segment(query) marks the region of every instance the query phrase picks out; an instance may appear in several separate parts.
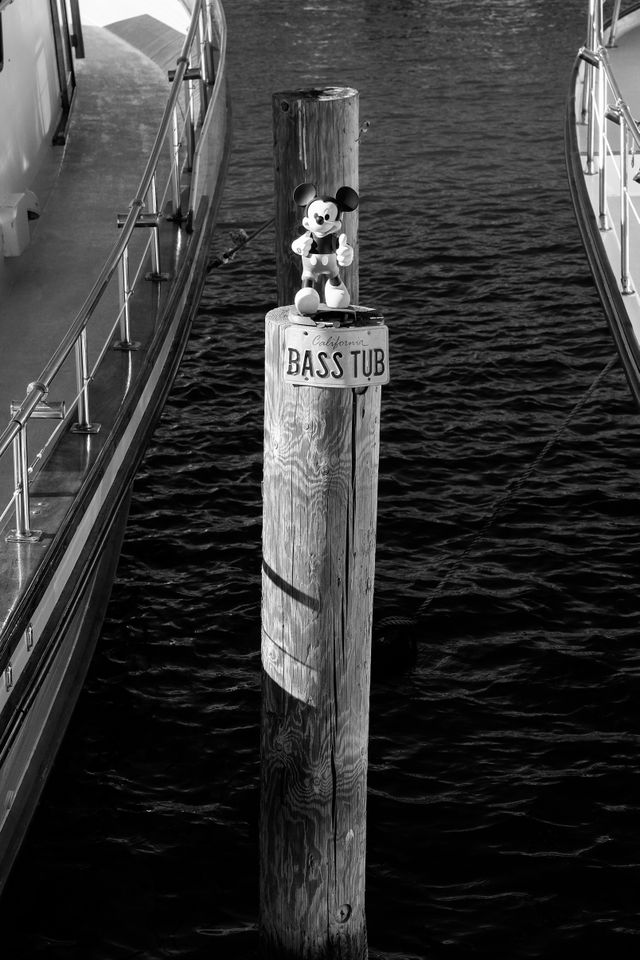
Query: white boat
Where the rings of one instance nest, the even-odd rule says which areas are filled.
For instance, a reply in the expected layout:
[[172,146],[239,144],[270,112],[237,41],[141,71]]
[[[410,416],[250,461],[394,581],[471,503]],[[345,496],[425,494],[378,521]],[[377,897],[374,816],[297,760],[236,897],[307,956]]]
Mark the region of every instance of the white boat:
[[580,48],[572,76],[565,130],[566,157],[571,193],[586,252],[602,303],[633,394],[640,403],[640,133],[636,117],[640,119],[640,9],[637,4],[623,14],[620,1],[590,0],[585,44]]
[[210,243],[228,160],[229,112],[226,78],[226,26],[219,0],[54,0],[0,0],[0,891],[4,885],[67,726],[98,637],[120,551],[132,482],[179,365],[208,268]]

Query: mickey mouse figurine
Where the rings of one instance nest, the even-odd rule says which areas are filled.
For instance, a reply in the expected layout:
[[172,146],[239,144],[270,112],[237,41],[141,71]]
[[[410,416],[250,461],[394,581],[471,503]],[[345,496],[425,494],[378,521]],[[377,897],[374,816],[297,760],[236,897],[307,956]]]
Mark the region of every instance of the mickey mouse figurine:
[[307,207],[302,222],[306,232],[292,242],[292,250],[302,257],[302,286],[295,296],[295,305],[300,314],[311,315],[317,312],[321,300],[313,285],[323,274],[329,277],[324,289],[324,297],[326,305],[333,308],[347,307],[350,302],[349,292],[340,278],[339,266],[348,266],[353,262],[354,248],[348,244],[346,235],[342,230],[341,213],[355,210],[359,203],[359,195],[352,188],[344,186],[337,190],[336,196],[317,196],[315,184],[303,183],[296,187],[293,198],[297,205]]

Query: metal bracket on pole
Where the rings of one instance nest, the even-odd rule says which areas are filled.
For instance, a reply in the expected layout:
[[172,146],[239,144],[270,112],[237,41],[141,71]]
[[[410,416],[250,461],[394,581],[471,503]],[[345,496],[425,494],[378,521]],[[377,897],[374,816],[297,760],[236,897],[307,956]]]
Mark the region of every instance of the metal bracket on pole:
[[[185,73],[183,77],[183,81],[194,80],[199,80],[202,78],[201,71],[197,68],[188,68]],[[172,69],[168,71],[168,78],[170,82],[173,82],[175,78],[176,70]]]
[[[30,416],[31,419],[45,419],[64,420],[66,413],[66,406],[65,401],[47,401],[43,400],[37,404]],[[15,402],[11,402],[10,408],[12,417],[19,412],[21,405]]]
[[[135,228],[149,228],[155,230],[154,241],[152,249],[152,264],[153,268],[143,279],[158,282],[166,281],[170,279],[170,274],[161,272],[159,268],[159,253],[158,236],[160,216],[157,212],[140,213],[135,224]],[[122,228],[127,220],[128,214],[123,214],[119,213],[117,216],[117,225],[118,229]]]

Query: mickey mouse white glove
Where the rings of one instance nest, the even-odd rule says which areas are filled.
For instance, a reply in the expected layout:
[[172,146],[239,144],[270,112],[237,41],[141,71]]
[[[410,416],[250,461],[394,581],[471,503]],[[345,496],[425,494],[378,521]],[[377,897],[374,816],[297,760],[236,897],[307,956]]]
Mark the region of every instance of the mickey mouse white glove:
[[308,256],[313,241],[311,236],[308,232],[293,241],[291,246],[294,253],[304,257]]
[[339,265],[345,267],[351,265],[354,257],[354,249],[348,244],[346,234],[342,233],[339,238],[339,242],[336,251],[336,257]]

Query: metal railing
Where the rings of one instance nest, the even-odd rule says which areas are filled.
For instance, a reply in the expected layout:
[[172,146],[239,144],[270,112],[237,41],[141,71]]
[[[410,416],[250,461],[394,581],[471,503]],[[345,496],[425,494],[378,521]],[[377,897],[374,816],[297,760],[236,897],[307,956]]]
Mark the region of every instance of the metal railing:
[[[199,136],[215,86],[214,57],[217,42],[221,51],[224,46],[224,17],[218,0],[193,0],[191,21],[175,69],[169,72],[171,87],[160,125],[137,190],[126,214],[114,215],[118,230],[118,237],[82,307],[38,378],[27,386],[25,400],[11,406],[11,420],[0,435],[0,458],[12,447],[14,463],[14,492],[0,519],[15,505],[16,527],[7,539],[19,542],[39,540],[40,532],[31,529],[29,483],[33,467],[28,465],[27,430],[32,418],[58,419],[65,423],[76,413],[76,421],[71,428],[75,433],[90,434],[98,431],[100,425],[92,422],[90,412],[90,389],[97,367],[112,344],[114,334],[119,328],[119,341],[114,345],[121,350],[135,350],[139,345],[132,339],[130,299],[142,278],[157,282],[162,280],[159,234],[162,210],[170,204],[170,220],[190,232],[197,186],[194,178],[185,177],[197,160]],[[93,366],[89,362],[87,328],[115,274],[119,280],[119,311]],[[67,360],[75,350],[76,397],[68,407],[47,402],[51,385]],[[140,227],[149,227],[150,236],[139,258],[134,279],[130,277],[130,253],[133,234]],[[36,463],[61,429],[60,423],[36,457]],[[159,202],[158,197],[158,179],[162,167],[165,177]],[[151,263],[151,271],[145,274],[145,265]],[[221,34],[214,37],[214,23]]]
[[[635,289],[630,270],[630,225],[632,216],[640,225],[640,217],[630,201],[630,179],[640,183],[640,172],[631,177],[630,163],[640,151],[640,130],[622,96],[611,65],[608,49],[615,46],[621,4],[621,0],[615,0],[608,26],[604,27],[604,0],[590,0],[587,40],[586,45],[579,50],[579,57],[583,62],[582,121],[586,126],[586,174],[598,176],[598,222],[601,231],[617,229],[620,242],[620,290],[625,295],[634,293]],[[618,177],[619,210],[613,212],[609,201],[608,184],[612,173]]]

